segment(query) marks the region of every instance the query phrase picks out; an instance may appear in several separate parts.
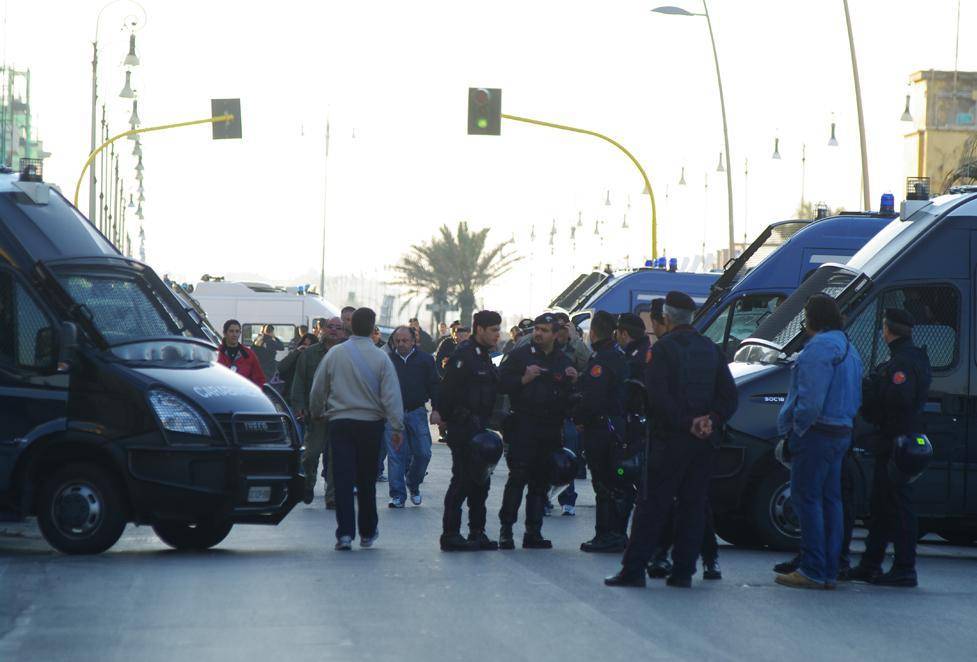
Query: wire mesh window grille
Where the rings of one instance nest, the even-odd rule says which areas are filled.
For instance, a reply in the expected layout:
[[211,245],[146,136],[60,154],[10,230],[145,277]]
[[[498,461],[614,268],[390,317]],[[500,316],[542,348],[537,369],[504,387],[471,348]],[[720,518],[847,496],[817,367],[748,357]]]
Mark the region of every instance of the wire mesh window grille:
[[134,279],[115,276],[69,275],[62,279],[63,287],[77,303],[82,304],[91,312],[95,326],[109,344],[141,339],[171,336],[179,333],[179,329],[156,296]]

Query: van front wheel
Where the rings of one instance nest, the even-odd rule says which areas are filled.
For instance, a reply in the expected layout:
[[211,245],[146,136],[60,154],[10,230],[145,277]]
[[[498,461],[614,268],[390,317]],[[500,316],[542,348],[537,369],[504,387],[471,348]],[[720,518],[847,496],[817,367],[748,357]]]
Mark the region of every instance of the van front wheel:
[[163,542],[177,550],[203,550],[208,549],[218,544],[226,538],[233,526],[233,522],[223,519],[214,519],[194,523],[171,520],[161,520],[152,525],[154,532]]
[[754,529],[761,543],[773,549],[784,551],[796,550],[800,541],[800,531],[799,522],[791,501],[789,474],[783,468],[778,466],[764,477],[757,485],[752,495],[750,512]]
[[39,528],[43,536],[51,546],[66,554],[98,554],[112,547],[122,534],[127,520],[122,489],[112,475],[101,467],[94,464],[81,463],[68,465],[56,471],[52,477],[42,483],[36,509]]

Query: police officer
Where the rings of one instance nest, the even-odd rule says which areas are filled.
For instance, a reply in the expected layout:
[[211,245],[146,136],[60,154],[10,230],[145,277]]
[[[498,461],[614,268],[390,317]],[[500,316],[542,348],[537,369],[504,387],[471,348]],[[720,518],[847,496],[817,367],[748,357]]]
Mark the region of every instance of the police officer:
[[579,545],[583,552],[622,552],[627,542],[626,529],[628,512],[622,512],[621,503],[623,496],[614,475],[613,452],[616,445],[622,442],[625,388],[628,369],[623,352],[614,340],[616,322],[613,315],[605,311],[596,311],[592,317],[590,329],[590,343],[594,352],[579,380],[581,398],[574,414],[574,422],[583,428],[583,443],[596,497],[595,537]]
[[506,420],[503,432],[507,448],[506,458],[509,474],[499,515],[501,526],[499,546],[503,549],[514,549],[512,526],[517,519],[522,496],[528,485],[523,548],[551,549],[552,543],[542,537],[541,530],[548,489],[547,472],[551,455],[562,447],[563,424],[570,410],[570,397],[577,374],[568,357],[555,343],[560,324],[552,313],[544,313],[534,320],[533,338],[530,343],[514,349],[500,366],[500,391],[510,397],[511,414]]
[[[485,429],[493,410],[498,386],[498,372],[491,359],[490,353],[499,341],[501,317],[497,312],[484,310],[473,315],[473,336],[460,344],[448,362],[440,391],[438,411],[447,428],[447,440],[452,456],[452,473],[444,502],[443,532],[439,541],[442,551],[498,550],[498,543],[489,539],[485,533],[486,515],[486,501],[490,485],[490,480],[479,480],[473,475],[471,463],[467,462],[471,438]],[[460,535],[462,505],[467,499],[469,516],[469,535],[467,539]]]
[[[850,571],[850,579],[888,586],[917,587],[916,560],[917,522],[913,509],[911,484],[898,484],[891,479],[887,468],[895,438],[903,435],[912,436],[923,432],[922,414],[931,381],[931,367],[926,351],[914,345],[911,338],[914,321],[909,312],[897,308],[887,308],[883,314],[883,338],[889,347],[891,357],[864,380],[861,413],[864,419],[877,427],[878,439],[870,505],[872,517],[864,553],[858,566]],[[887,545],[891,540],[896,556],[891,569],[883,575],[881,568]]]
[[645,377],[651,411],[651,440],[645,480],[635,513],[628,545],[623,557],[621,572],[604,580],[608,586],[645,586],[646,566],[657,546],[674,500],[676,523],[673,570],[667,582],[670,587],[690,587],[703,538],[706,498],[721,427],[737,408],[737,391],[724,356],[712,341],[700,335],[691,325],[695,304],[687,294],[671,291],[665,298],[664,316],[667,333],[652,346]]

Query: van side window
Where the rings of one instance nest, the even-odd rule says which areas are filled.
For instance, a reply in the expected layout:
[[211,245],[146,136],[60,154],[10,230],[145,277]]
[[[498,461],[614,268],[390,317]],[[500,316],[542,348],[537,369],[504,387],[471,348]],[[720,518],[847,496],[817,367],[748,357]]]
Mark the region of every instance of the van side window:
[[50,322],[23,286],[8,273],[0,273],[0,327],[3,331],[0,335],[0,363],[13,369],[39,369],[52,366],[55,358],[55,334]]
[[959,332],[959,294],[956,288],[948,285],[924,285],[889,290],[885,291],[871,304],[863,310],[848,328],[849,337],[860,353],[866,371],[870,371],[890,358],[888,347],[882,339],[882,318],[885,308],[898,308],[909,312],[914,319],[913,342],[927,351],[933,370],[944,370],[954,366],[958,354]]
[[737,300],[733,312],[733,318],[730,327],[727,352],[732,356],[738,348],[742,341],[753,335],[761,321],[767,318],[786,298],[783,294],[758,294],[743,297]]

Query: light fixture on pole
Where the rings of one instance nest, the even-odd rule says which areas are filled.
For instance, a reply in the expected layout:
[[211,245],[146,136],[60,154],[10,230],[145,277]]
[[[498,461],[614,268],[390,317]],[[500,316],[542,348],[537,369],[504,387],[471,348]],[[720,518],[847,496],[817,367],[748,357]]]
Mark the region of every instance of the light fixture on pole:
[[139,126],[141,123],[137,110],[137,100],[133,98],[132,107],[132,111],[129,120],[129,124],[135,127]]
[[120,98],[133,98],[135,96],[131,87],[131,71],[126,70],[125,83],[123,88],[119,94]]
[[134,142],[134,147],[132,153],[133,156],[140,157],[142,156],[141,143],[139,140],[137,135],[136,139]]
[[582,218],[582,212],[578,210],[578,219],[576,225],[577,229],[583,227]]
[[595,237],[600,235],[599,226],[599,219],[595,219],[595,224],[594,233]]
[[681,186],[687,186],[684,171],[684,167],[682,167],[681,170],[680,179],[678,183]]
[[901,117],[901,121],[906,122],[912,122],[913,120],[912,116],[910,112],[910,94],[906,95],[905,107]]
[[137,191],[141,196],[144,192],[144,188],[142,183],[140,181],[140,183],[137,189]]
[[137,200],[141,203],[145,201],[145,197],[143,191],[142,185],[140,184],[139,190],[139,194]]
[[141,155],[138,159],[135,169],[138,173],[142,173],[144,169],[143,162],[142,163],[142,158]]
[[838,142],[836,138],[836,124],[833,120],[830,125],[831,129],[830,137],[827,145],[834,147],[838,146]]
[[143,213],[142,206],[143,205],[139,204],[136,211],[136,217],[141,220],[145,219],[144,218]]
[[606,197],[604,204],[606,206],[611,206],[610,196],[610,192],[611,191],[607,190]]
[[776,160],[780,160],[781,156],[779,150],[779,137],[775,137],[775,145],[772,157],[772,159]]
[[123,64],[124,66],[129,67],[138,66],[140,62],[135,50],[136,37],[135,33],[131,33],[130,36],[129,52],[125,58]]
[[130,194],[130,198],[127,207],[130,208],[134,208],[135,206],[134,200],[132,194]]
[[725,172],[725,168],[723,162],[723,156],[722,152],[720,152],[718,165],[716,171],[719,172]]
[[142,171],[137,171],[136,174],[135,178],[141,183],[143,180],[143,175]]
[[627,216],[626,212],[623,216],[623,220],[622,224],[621,229],[625,230],[629,229],[628,220],[627,221]]

